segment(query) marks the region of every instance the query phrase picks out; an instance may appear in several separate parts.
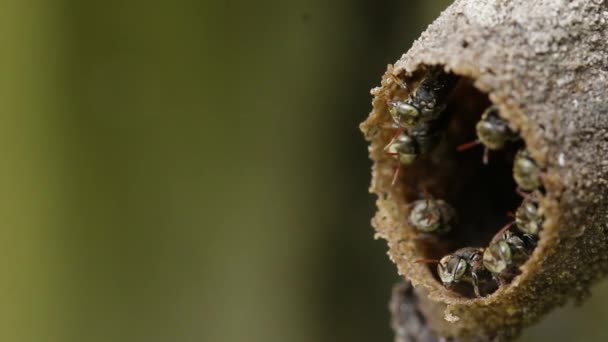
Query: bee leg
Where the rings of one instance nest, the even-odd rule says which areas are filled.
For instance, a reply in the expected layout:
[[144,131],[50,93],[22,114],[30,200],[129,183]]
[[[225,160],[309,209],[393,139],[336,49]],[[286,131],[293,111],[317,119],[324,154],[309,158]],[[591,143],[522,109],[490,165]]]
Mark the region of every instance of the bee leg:
[[527,240],[527,238],[525,242],[523,239],[517,238],[518,239],[511,240],[510,239],[508,243],[510,244],[511,248],[513,248],[518,252],[523,253],[527,258],[530,254],[529,245]]
[[523,198],[525,199],[532,200],[532,196],[528,193],[525,192],[518,187],[516,190],[517,194]]
[[524,191],[518,187],[516,190],[517,194],[523,198],[532,202],[537,203],[539,202],[539,199],[537,198],[538,194],[538,192],[536,191],[529,193]]
[[399,76],[394,74],[394,67],[392,64],[388,64],[387,67],[388,75],[392,81],[401,87],[403,87],[403,81],[398,77]]
[[499,276],[495,275],[492,276],[492,277],[499,287],[503,286],[504,285],[504,281]]
[[404,132],[404,129],[402,128],[398,128],[395,132],[395,133],[389,142],[384,148],[384,150],[387,154],[391,155],[390,153],[386,152],[386,151],[390,145],[394,143],[399,136]]
[[405,84],[399,77],[391,73],[389,76],[393,81],[393,82],[399,86],[399,87],[404,88],[404,84]]
[[388,130],[395,129],[399,129],[400,127],[396,122],[392,121],[393,122],[384,122],[378,125],[378,128]]
[[400,127],[395,131],[395,132],[394,136],[392,138],[390,143],[389,144],[389,145],[395,141],[399,136],[400,135],[404,132],[404,129]]
[[478,279],[477,274],[473,272],[472,275],[472,283],[475,295],[477,296],[475,297],[481,298],[481,294],[480,293]]
[[530,255],[530,251],[528,249],[523,246],[519,246],[518,248],[517,246],[517,250],[522,253],[527,257],[531,256]]
[[529,247],[535,247],[537,243],[537,239],[533,235],[527,234],[523,234],[524,239],[525,239],[524,243],[528,244]]
[[484,149],[482,160],[483,164],[486,165],[489,163],[489,150],[486,146]]

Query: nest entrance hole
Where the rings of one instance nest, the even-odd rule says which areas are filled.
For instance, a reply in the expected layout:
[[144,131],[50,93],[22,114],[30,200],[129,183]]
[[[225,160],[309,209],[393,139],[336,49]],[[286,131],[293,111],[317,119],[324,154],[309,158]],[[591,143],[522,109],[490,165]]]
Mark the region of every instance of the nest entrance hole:
[[[475,126],[484,111],[492,105],[487,95],[476,88],[472,79],[452,74],[456,79],[454,87],[449,93],[447,99],[447,106],[441,120],[441,140],[438,145],[429,155],[421,157],[403,173],[396,186],[403,186],[405,199],[409,203],[421,198],[421,190],[426,191],[434,199],[442,199],[454,207],[457,214],[457,221],[450,232],[430,241],[426,239],[419,239],[418,244],[420,255],[427,259],[438,259],[463,247],[486,247],[501,228],[514,220],[508,215],[515,212],[523,199],[516,192],[517,186],[513,178],[512,169],[516,152],[523,146],[522,142],[509,143],[506,148],[498,151],[489,151],[489,164],[482,163],[484,148],[481,144],[464,151],[456,151],[459,145],[476,140]],[[471,297],[472,293],[469,285],[456,290],[462,294]],[[435,265],[431,265],[433,272],[437,278]]]

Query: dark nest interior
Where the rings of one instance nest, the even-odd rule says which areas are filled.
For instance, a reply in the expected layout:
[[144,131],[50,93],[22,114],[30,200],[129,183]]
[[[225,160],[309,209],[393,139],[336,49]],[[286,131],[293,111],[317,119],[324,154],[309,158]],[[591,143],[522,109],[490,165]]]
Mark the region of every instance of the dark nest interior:
[[[421,198],[423,191],[434,199],[442,199],[454,207],[458,219],[450,232],[435,239],[416,239],[420,255],[427,259],[438,259],[462,247],[486,247],[501,228],[514,220],[509,213],[514,213],[522,201],[522,197],[516,192],[517,186],[513,178],[513,163],[516,151],[525,145],[520,141],[509,143],[506,148],[498,151],[489,151],[489,164],[481,162],[484,151],[483,145],[478,145],[464,151],[457,151],[458,146],[476,140],[475,126],[486,109],[492,105],[487,95],[476,89],[473,80],[465,77],[452,76],[456,78],[455,84],[447,96],[447,106],[438,124],[441,132],[440,143],[427,155],[422,156],[402,172],[395,185],[404,187],[406,202],[410,203]],[[474,296],[470,284],[460,283],[454,290],[469,298]],[[484,290],[485,294],[491,293],[497,288],[494,284]],[[436,264],[428,265],[437,279]]]

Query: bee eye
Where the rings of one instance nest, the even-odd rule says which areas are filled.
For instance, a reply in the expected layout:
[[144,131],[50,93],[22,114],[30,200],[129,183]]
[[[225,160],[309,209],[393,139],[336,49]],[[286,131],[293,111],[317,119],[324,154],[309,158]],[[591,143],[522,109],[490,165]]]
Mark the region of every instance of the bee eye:
[[459,259],[456,269],[454,273],[455,279],[460,279],[464,275],[466,271],[468,266],[466,261],[463,259]]
[[410,125],[414,123],[420,115],[420,111],[415,107],[405,102],[398,102],[400,101],[390,103],[389,107],[389,112],[393,120],[402,126],[406,125]]
[[455,278],[454,280],[452,269],[452,262],[453,258],[451,255],[447,255],[441,259],[437,267],[438,274],[441,280],[444,284],[448,285],[454,282]]

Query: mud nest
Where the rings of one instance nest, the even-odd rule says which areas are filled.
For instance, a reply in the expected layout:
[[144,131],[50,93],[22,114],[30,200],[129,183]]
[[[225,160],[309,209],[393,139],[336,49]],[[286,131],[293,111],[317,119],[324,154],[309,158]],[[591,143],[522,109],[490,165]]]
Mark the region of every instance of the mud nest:
[[378,212],[372,221],[377,236],[388,240],[389,255],[402,275],[411,282],[426,326],[438,336],[462,340],[507,340],[517,336],[522,328],[537,321],[553,307],[564,304],[569,298],[582,299],[593,282],[608,271],[606,208],[608,162],[602,160],[608,149],[608,55],[608,8],[605,1],[500,1],[460,0],[449,7],[398,62],[389,66],[380,86],[373,89],[373,111],[361,127],[370,145],[369,152],[373,162],[371,191],[378,196]]

